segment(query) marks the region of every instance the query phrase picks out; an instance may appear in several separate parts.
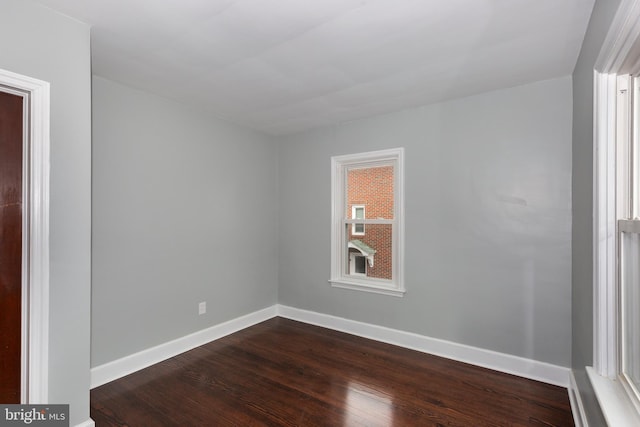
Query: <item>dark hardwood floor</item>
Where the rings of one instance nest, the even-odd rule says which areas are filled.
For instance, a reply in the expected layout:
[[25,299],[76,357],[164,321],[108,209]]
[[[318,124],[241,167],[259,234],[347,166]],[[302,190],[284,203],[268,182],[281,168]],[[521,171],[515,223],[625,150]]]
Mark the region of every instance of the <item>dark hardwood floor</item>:
[[573,423],[566,389],[318,327],[281,318],[274,318],[92,390],[91,395],[91,416],[98,427],[124,426],[139,427],[166,426],[569,426]]

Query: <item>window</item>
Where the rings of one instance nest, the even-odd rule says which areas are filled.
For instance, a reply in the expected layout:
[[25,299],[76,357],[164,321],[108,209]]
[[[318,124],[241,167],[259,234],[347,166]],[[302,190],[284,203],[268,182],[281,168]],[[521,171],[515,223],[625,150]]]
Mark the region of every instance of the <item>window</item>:
[[332,259],[330,283],[336,287],[400,296],[404,295],[403,270],[403,241],[404,237],[403,216],[403,148],[332,157]]
[[638,130],[640,123],[640,79],[631,75],[597,74],[596,79],[596,164],[595,223],[594,242],[596,261],[594,276],[595,284],[594,327],[594,369],[586,368],[606,419],[613,425],[640,425],[640,189],[640,140]]
[[638,391],[640,384],[640,319],[638,315],[640,307],[640,272],[638,268],[640,249],[640,136],[638,131],[640,124],[640,85],[637,77],[640,73],[640,32],[636,29],[640,18],[640,3],[632,0],[622,0],[614,17],[594,67],[594,215],[593,243],[594,247],[594,368],[587,367],[587,372],[608,425],[640,425],[640,398]]
[[[353,205],[352,208],[352,214],[351,219],[365,219],[365,207],[360,205]],[[352,235],[365,235],[365,227],[363,223],[353,223],[352,226]]]
[[617,169],[616,191],[617,201],[616,214],[618,234],[618,287],[620,295],[620,341],[619,345],[620,361],[619,372],[622,382],[636,402],[640,402],[640,231],[640,168],[640,141],[638,141],[638,125],[640,121],[638,99],[640,86],[638,78],[627,75],[617,76],[617,131],[616,135]]
[[638,131],[640,123],[640,88],[639,79],[630,75],[605,74],[599,73],[596,82],[596,183],[595,223],[596,227],[594,244],[596,251],[595,284],[595,298],[594,371],[587,369],[605,417],[613,425],[640,425],[640,296],[640,141]]

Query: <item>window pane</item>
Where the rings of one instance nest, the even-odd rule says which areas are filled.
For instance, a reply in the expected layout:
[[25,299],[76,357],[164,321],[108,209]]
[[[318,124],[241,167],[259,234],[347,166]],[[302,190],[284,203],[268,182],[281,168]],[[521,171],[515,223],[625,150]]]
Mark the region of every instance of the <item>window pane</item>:
[[623,371],[636,388],[640,389],[640,234],[632,233],[621,233],[622,264],[621,269],[621,275],[623,314]]
[[[346,211],[347,218],[351,218],[353,206],[362,205],[363,209],[355,209],[356,211],[361,210],[363,219],[366,207],[366,218],[371,219],[394,219],[394,170],[393,166],[380,166],[382,167],[358,168],[354,168],[346,170],[347,178],[347,213]],[[359,220],[362,217],[356,216]]]
[[[368,224],[366,235],[355,235],[351,232],[352,228],[347,224],[345,228],[347,263],[346,274],[351,275],[361,275],[366,273],[367,277],[389,280],[392,280],[392,224]],[[366,266],[357,263],[366,262]],[[357,260],[361,257],[361,261]]]

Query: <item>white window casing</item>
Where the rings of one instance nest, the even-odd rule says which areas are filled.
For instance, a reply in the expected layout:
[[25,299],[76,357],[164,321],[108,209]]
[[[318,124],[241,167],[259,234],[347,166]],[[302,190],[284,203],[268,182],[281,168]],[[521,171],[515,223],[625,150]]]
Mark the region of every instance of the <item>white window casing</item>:
[[594,77],[594,212],[593,236],[594,256],[594,368],[587,367],[587,371],[606,420],[612,426],[640,426],[640,397],[633,377],[640,369],[640,344],[634,338],[640,331],[634,330],[631,335],[629,329],[638,327],[629,309],[630,297],[640,291],[637,267],[637,259],[640,252],[640,192],[638,187],[640,146],[638,135],[638,95],[633,89],[638,87],[637,79],[632,77],[640,72],[640,0],[622,0],[610,28],[595,66]]
[[[370,292],[401,297],[405,293],[404,277],[404,148],[399,148],[348,155],[331,157],[332,188],[331,273],[329,281],[333,287]],[[346,195],[347,187],[346,182],[348,170],[357,168],[382,167],[393,166],[393,218],[387,219],[378,218],[374,219],[356,219],[356,210],[352,209],[349,219],[344,216],[348,213]],[[370,277],[366,275],[348,274],[350,261],[348,239],[348,230],[355,231],[355,224],[372,225],[386,225],[391,226],[392,244],[392,278],[389,280]],[[367,256],[367,269],[373,266],[373,254]],[[353,209],[359,207],[363,205],[354,205]],[[360,233],[351,233],[357,237]]]

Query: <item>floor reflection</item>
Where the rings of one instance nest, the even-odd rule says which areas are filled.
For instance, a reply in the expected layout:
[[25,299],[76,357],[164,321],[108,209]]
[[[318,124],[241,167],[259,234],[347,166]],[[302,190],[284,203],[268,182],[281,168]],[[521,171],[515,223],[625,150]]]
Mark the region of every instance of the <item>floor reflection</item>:
[[389,394],[379,390],[374,389],[367,385],[352,381],[349,384],[346,397],[346,404],[344,422],[344,426],[393,426],[393,399]]

